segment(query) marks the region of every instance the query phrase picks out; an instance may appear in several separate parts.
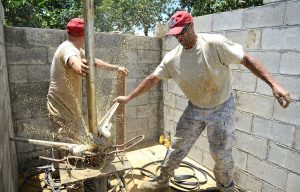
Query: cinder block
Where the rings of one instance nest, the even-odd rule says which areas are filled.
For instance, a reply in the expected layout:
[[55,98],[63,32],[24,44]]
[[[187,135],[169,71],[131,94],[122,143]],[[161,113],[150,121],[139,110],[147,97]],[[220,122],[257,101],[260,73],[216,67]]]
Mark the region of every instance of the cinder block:
[[244,132],[250,133],[251,131],[253,116],[253,114],[247,113],[237,110],[236,109],[235,113],[236,129]]
[[288,174],[287,171],[280,168],[272,164],[270,164],[265,161],[258,159],[253,156],[249,155],[248,158],[247,169],[250,174],[254,175],[260,179],[261,179],[271,184],[280,189],[284,190],[285,188]]
[[48,47],[48,52],[47,53],[48,59],[47,64],[51,65],[52,63],[53,57],[57,48],[58,47]]
[[267,183],[263,182],[262,192],[285,192]]
[[66,31],[64,30],[50,29],[32,28],[24,28],[25,30],[26,38],[29,45],[43,45],[41,46],[48,45],[57,46],[63,42],[66,38]]
[[[4,33],[4,29],[1,20],[0,22],[0,44],[4,44],[3,45],[5,44],[4,35],[5,31]],[[1,5],[0,7],[0,12],[1,10]]]
[[47,49],[44,47],[37,47],[37,46],[25,48],[20,47],[16,46],[6,46],[7,59],[8,65],[13,64],[46,64],[48,60],[47,53]]
[[1,44],[0,42],[0,70],[3,70],[1,69],[6,68],[7,64],[6,63],[6,53],[4,44]]
[[244,190],[251,192],[256,192],[261,191],[262,185],[262,181],[247,173],[246,172],[236,168],[234,178],[235,183],[239,186]]
[[159,120],[157,116],[150,115],[152,116],[149,116],[149,126],[148,124],[149,129],[153,130],[154,132],[158,132],[156,131],[158,128],[158,126]]
[[140,95],[129,102],[128,105],[130,106],[145,105],[149,103],[149,92],[145,93],[141,95]]
[[178,109],[174,109],[174,121],[178,122],[183,113],[183,111]]
[[149,121],[148,117],[138,117],[134,119],[129,120],[131,121],[126,121],[126,127],[129,132],[138,131],[144,131],[144,132],[148,130],[149,130]]
[[176,38],[172,36],[166,36],[168,37],[164,38],[163,43],[163,50],[165,51],[169,51],[175,48],[179,44]]
[[134,50],[126,50],[124,54],[122,55],[124,55],[124,59],[122,61],[124,62],[120,63],[120,65],[124,65],[128,66],[133,65],[138,63],[138,52]]
[[244,49],[257,49],[261,47],[260,45],[261,37],[261,31],[256,29],[251,30],[241,31],[226,32],[226,37],[234,42],[238,43],[242,45]]
[[300,150],[300,128],[299,127],[295,129],[295,137],[294,142],[295,140],[294,144],[295,142],[294,147],[295,149]]
[[279,70],[280,74],[300,75],[300,60],[299,62],[300,53],[298,52],[286,52],[282,54],[280,62],[280,68]]
[[[251,8],[247,9],[244,11],[243,20],[243,26],[247,28],[269,27],[276,26],[282,26],[284,21],[285,4],[274,4],[270,5],[262,6],[258,6]],[[258,19],[253,19],[255,18],[260,18]]]
[[140,105],[138,106],[137,107],[137,111],[136,115],[137,113],[137,118],[141,117],[145,117],[149,115],[149,109],[148,105]]
[[239,90],[242,91],[251,92],[255,92],[256,86],[256,79],[257,79],[255,75],[251,73],[247,72],[239,71],[232,71],[233,83],[233,89]]
[[158,65],[161,61],[161,53],[160,51],[144,50],[140,50],[136,51],[138,52],[138,62],[139,66],[141,64],[156,64],[158,67]]
[[171,107],[167,105],[165,105],[164,110],[164,118],[165,118],[175,121],[179,121],[175,119],[175,108]]
[[12,65],[8,67],[9,82],[12,83],[24,83],[28,82],[28,78],[27,67],[29,66],[24,65],[20,65],[14,66],[16,65]]
[[288,176],[286,191],[287,192],[295,192],[299,190],[300,188],[300,175],[298,174],[293,173],[289,173]]
[[210,32],[212,27],[212,14],[208,15],[201,16],[195,17],[194,18],[194,26],[195,26],[194,28],[196,33],[205,32]]
[[11,45],[24,47],[28,46],[28,42],[27,42],[25,29],[20,27],[4,27],[5,39],[5,40],[6,45]]
[[273,117],[272,116],[274,99],[271,97],[258,95],[245,93],[239,92],[237,92],[237,109],[247,112],[255,114],[261,116],[269,118]]
[[291,147],[292,145],[294,134],[295,129],[294,126],[277,122],[273,120],[269,120],[257,117],[254,117],[253,122],[253,134],[268,139],[270,139],[281,144]]
[[175,94],[167,92],[165,92],[164,95],[164,104],[169,106],[173,108],[175,108],[176,104],[176,102],[175,98],[176,98]]
[[[296,76],[277,75],[274,75],[275,80],[277,80],[277,82],[290,92],[292,100],[300,100],[300,89],[298,89],[298,88],[300,84],[300,78]],[[273,96],[272,90],[264,81],[260,80],[258,80],[257,85],[257,93]]]
[[279,72],[280,56],[280,52],[270,51],[251,51],[253,52],[249,52],[249,54],[255,57],[261,61],[268,71],[268,72],[273,73],[277,73]]
[[262,49],[266,49],[283,50],[295,50],[299,51],[300,49],[300,37],[299,32],[300,34],[300,28],[298,27],[288,27],[290,28],[285,28],[273,29],[269,28],[263,29],[262,36],[262,40],[261,45],[262,43]]
[[151,90],[149,93],[149,103],[151,104],[160,103],[160,102],[162,99],[162,92],[160,91],[155,90]]
[[286,13],[285,20],[285,24],[288,25],[293,25],[300,24],[300,16],[299,12],[300,8],[300,2],[298,1],[291,1],[286,4],[286,10],[285,15]]
[[137,115],[137,107],[139,106],[130,106],[126,105],[126,110],[125,108],[126,112],[125,110],[126,115],[126,119],[128,120],[135,119]]
[[175,97],[175,103],[176,101],[175,106],[176,108],[182,110],[182,111],[185,110],[186,106],[187,108],[188,102],[188,101],[186,97],[176,96]]
[[259,157],[263,159],[265,159],[267,155],[268,146],[267,144],[267,140],[265,139],[259,138],[252,135],[247,134],[239,131],[236,131],[236,148],[244,151]]
[[273,143],[270,143],[270,148],[268,160],[280,166],[297,173],[299,174],[300,172],[300,152],[292,150],[289,148],[277,145]]
[[247,158],[247,153],[244,152],[235,148],[233,150],[233,156],[235,164],[235,166],[243,170],[246,170]]
[[140,83],[142,83],[137,79],[139,78],[128,78],[127,81],[127,92],[129,93],[133,91],[138,85]]
[[[122,47],[122,49],[128,49],[147,50],[155,50],[159,51],[161,48],[162,44],[161,43],[162,39],[157,37],[136,36],[134,36],[136,35],[125,35],[123,42],[119,41],[115,42],[117,43],[121,43]],[[106,37],[107,44],[111,44],[111,47],[121,46],[119,45],[112,45],[111,42],[112,37]],[[116,34],[114,35],[120,36],[124,36],[124,35],[120,35]],[[110,35],[112,34],[108,34],[106,35]],[[120,37],[121,39],[124,37]],[[102,37],[102,32],[101,35]],[[99,42],[101,42],[100,40]],[[145,46],[146,45],[148,46]]]
[[31,82],[49,82],[50,80],[50,65],[29,65],[28,68],[28,80]]
[[292,102],[289,107],[284,109],[277,103],[275,104],[273,118],[280,121],[295,125],[299,126],[300,124],[300,120],[299,116],[300,112],[300,102]]
[[242,27],[242,18],[243,10],[234,10],[236,11],[225,12],[217,14],[213,14],[212,17],[212,31],[228,30],[235,29],[241,29]]
[[117,47],[122,47],[122,49],[129,49],[133,48],[133,44],[132,44],[129,42],[135,40],[129,36],[128,37],[124,35],[120,34],[110,33],[96,32],[95,35],[95,42],[96,46],[99,45],[101,45],[101,47],[109,49],[113,49]]

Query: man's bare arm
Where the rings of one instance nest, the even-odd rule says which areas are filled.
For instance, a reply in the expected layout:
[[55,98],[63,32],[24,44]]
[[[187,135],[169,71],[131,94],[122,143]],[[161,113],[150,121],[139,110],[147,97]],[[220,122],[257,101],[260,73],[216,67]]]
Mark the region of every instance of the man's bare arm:
[[86,75],[89,71],[89,67],[80,60],[82,59],[77,56],[72,56],[68,59],[67,64],[68,65],[78,74],[85,77]]
[[153,87],[159,83],[160,79],[159,79],[155,76],[152,74],[148,76],[127,96],[120,96],[114,99],[114,102],[117,102],[125,104],[126,103],[132,99],[148,91]]
[[280,85],[266,69],[260,61],[252,56],[245,52],[243,59],[241,63],[242,64],[247,68],[254,74],[261,79],[267,83],[272,89],[274,97],[277,99],[281,106],[285,108],[288,107],[288,106],[291,101],[291,97],[288,91]]

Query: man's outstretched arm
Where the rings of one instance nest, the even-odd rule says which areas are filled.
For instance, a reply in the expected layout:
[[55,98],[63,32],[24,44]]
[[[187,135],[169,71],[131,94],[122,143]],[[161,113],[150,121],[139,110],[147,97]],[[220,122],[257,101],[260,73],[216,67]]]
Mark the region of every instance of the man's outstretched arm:
[[273,77],[266,69],[260,61],[252,56],[245,52],[243,59],[241,63],[242,64],[247,68],[254,74],[261,79],[267,83],[272,89],[274,97],[275,97],[283,108],[284,108],[288,107],[290,102],[291,102],[291,98],[290,93],[277,82]]
[[146,92],[159,83],[160,79],[159,79],[155,76],[152,74],[148,76],[127,96],[119,96],[113,100],[115,101],[113,102],[117,102],[125,104],[132,99]]

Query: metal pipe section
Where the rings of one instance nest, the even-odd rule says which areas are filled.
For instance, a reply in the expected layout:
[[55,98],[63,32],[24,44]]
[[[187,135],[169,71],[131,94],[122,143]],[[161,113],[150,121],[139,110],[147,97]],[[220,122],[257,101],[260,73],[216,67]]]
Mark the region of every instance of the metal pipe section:
[[87,76],[86,84],[87,88],[87,92],[88,114],[88,131],[91,133],[96,134],[97,132],[97,119],[96,98],[95,77],[95,67],[94,63],[95,59],[94,52],[94,1],[92,0],[83,0],[84,24],[85,22],[85,58],[87,59],[89,68],[89,73]]
[[13,141],[14,141],[26,143],[37,145],[49,147],[58,147],[58,148],[62,147],[66,147],[76,145],[78,144],[66,143],[62,142],[58,142],[42,140],[31,139],[18,137],[13,137],[15,138],[10,138],[12,142]]

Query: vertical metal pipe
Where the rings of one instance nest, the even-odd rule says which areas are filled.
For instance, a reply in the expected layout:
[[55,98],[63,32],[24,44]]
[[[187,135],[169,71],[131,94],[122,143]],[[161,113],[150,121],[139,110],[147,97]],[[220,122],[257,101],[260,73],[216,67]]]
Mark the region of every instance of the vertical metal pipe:
[[87,85],[87,92],[88,114],[88,131],[95,134],[97,129],[97,119],[96,100],[95,79],[95,68],[94,63],[95,59],[94,52],[94,1],[92,0],[83,0],[84,24],[85,22],[85,58],[87,59],[89,68],[89,73],[87,76],[86,87]]
[[[120,145],[125,143],[125,106],[120,104],[116,112],[116,118],[117,116],[116,123],[116,143]],[[124,73],[118,72],[117,75],[117,95],[126,95],[126,86],[127,88],[126,81],[126,76]]]

